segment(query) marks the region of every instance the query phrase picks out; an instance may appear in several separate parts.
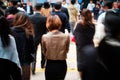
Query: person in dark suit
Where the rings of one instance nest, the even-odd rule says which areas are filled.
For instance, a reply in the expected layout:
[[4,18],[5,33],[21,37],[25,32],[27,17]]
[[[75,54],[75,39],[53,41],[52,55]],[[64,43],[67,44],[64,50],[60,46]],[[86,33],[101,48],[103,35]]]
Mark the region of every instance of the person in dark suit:
[[68,9],[62,6],[62,10],[61,11],[65,13],[67,16],[69,21],[69,16]]
[[26,5],[23,7],[25,11],[26,11],[28,15],[32,15],[33,13],[33,8],[31,2],[28,1]]
[[[36,59],[37,52],[37,48],[40,43],[41,43],[41,39],[42,35],[46,33],[47,29],[46,28],[46,18],[44,15],[43,17],[41,13],[40,13],[42,6],[42,4],[41,3],[37,3],[35,6],[35,14],[31,15],[30,17],[32,24],[33,22],[34,32],[35,33],[34,40],[36,49],[35,54],[36,52],[35,57]],[[45,55],[41,54],[41,60],[42,58],[41,63],[41,68],[44,68],[45,60],[44,56]],[[32,68],[32,73],[35,74],[36,61],[35,63],[34,61]],[[41,53],[42,53],[42,52],[41,51]]]
[[62,26],[60,30],[61,32],[65,33],[65,29],[67,29],[70,34],[70,25],[67,15],[65,13],[64,11],[63,13],[64,9],[62,12],[62,6],[61,2],[56,2],[54,5],[54,10],[53,8],[52,14],[54,14],[58,15],[62,22]]
[[[68,13],[68,9],[65,7],[64,6],[61,6],[61,12],[62,12],[66,14],[66,16],[68,17],[68,20],[69,20],[69,13]],[[61,2],[57,2],[57,3],[60,3],[62,5],[62,3]],[[52,10],[53,12],[55,11],[53,7],[53,10]],[[55,6],[54,6],[55,7]]]

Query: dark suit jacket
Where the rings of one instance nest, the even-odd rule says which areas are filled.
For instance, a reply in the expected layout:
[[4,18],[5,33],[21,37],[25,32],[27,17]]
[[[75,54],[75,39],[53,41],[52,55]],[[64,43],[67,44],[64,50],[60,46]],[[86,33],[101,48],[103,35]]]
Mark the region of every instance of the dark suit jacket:
[[[34,7],[30,6],[30,14],[28,15],[32,15],[33,13],[33,8]],[[27,6],[26,6],[24,7],[23,7],[26,12],[27,12]]]
[[35,43],[36,46],[38,44],[41,43],[41,39],[42,35],[46,33],[47,32],[46,23],[46,17],[42,16],[40,13],[36,13],[30,16],[30,18],[32,23],[33,23],[35,35],[34,39]]
[[69,21],[69,16],[68,9],[64,7],[63,6],[61,11],[65,13],[67,16]]

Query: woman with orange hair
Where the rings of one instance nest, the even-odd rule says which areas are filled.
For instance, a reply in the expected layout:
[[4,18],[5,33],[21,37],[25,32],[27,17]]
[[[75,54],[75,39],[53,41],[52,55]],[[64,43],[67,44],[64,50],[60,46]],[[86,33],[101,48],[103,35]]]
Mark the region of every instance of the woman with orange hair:
[[67,68],[67,66],[66,59],[69,48],[70,39],[69,35],[67,35],[59,31],[61,27],[62,23],[60,19],[57,15],[50,15],[47,19],[46,26],[49,32],[48,33],[43,35],[42,38],[42,49],[43,53],[45,56],[47,60],[45,71],[45,77],[46,79],[44,80],[64,80],[66,74]]

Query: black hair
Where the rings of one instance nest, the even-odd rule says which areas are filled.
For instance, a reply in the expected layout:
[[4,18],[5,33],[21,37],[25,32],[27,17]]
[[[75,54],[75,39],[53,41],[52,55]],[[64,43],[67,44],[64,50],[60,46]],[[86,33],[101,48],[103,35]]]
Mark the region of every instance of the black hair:
[[42,3],[37,3],[35,6],[36,10],[41,10],[41,9],[43,5]]
[[71,4],[75,4],[76,0],[71,0]]
[[5,15],[9,14],[13,14],[13,15],[19,12],[19,10],[14,6],[9,6],[11,7],[7,7],[9,8],[5,10]]
[[119,33],[120,35],[120,25],[119,27],[120,23],[119,20],[120,22],[120,11],[116,10],[110,10],[112,11],[108,11],[106,12],[105,21],[105,27],[107,32],[109,36],[114,37],[116,37]]
[[5,47],[9,46],[10,42],[9,33],[10,35],[10,30],[9,23],[4,16],[0,16],[0,35],[3,47]]
[[48,9],[49,7],[50,9],[50,5],[49,2],[44,2],[43,6],[44,4],[44,8]]
[[62,5],[61,6],[61,2],[57,2],[54,4],[54,8],[58,10],[61,9]]
[[18,2],[18,0],[10,0],[10,1],[14,7],[15,6],[16,6]]
[[112,1],[106,1],[104,5],[104,7],[107,6],[109,10],[110,8],[111,10],[113,3]]

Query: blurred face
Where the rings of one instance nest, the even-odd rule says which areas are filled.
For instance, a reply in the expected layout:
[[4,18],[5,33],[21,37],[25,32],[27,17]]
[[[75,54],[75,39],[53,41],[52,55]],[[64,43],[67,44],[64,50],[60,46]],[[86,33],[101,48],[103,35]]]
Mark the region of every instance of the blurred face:
[[117,9],[118,8],[118,4],[119,3],[115,2],[113,4],[113,9]]

